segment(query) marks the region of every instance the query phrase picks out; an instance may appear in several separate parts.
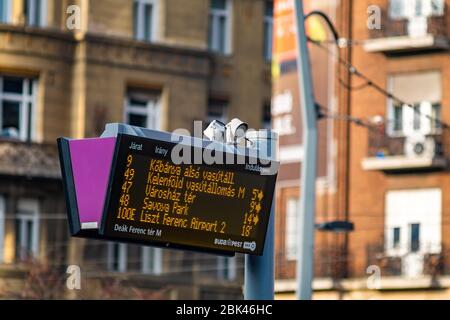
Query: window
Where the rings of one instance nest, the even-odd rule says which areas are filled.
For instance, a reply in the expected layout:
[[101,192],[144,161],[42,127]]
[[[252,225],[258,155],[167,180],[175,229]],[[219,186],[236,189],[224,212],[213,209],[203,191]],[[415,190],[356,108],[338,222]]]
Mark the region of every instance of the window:
[[394,125],[393,129],[395,133],[401,133],[403,130],[403,107],[401,106],[395,106],[393,110],[394,110],[394,118],[393,120],[394,122],[393,127]]
[[208,124],[212,122],[213,120],[217,120],[220,121],[225,124],[228,122],[228,101],[220,99],[210,99],[209,101],[207,115],[207,122]]
[[265,0],[264,17],[264,57],[267,61],[271,61],[272,59],[273,36],[273,19],[274,7],[274,3],[273,1],[269,1]]
[[271,113],[271,107],[270,103],[268,103],[264,105],[263,110],[263,120],[262,118],[263,129],[271,129],[272,126],[271,123],[272,118]]
[[408,190],[402,190],[388,191],[386,198],[386,215],[385,219],[386,229],[386,239],[388,254],[397,255],[404,255],[420,251],[422,253],[440,253],[441,247],[442,197],[442,193],[440,189],[412,189]]
[[231,54],[231,0],[210,0],[209,27],[209,49],[212,51],[224,54]]
[[46,8],[47,0],[24,0],[24,8],[25,24],[32,26],[37,26],[42,27],[46,25],[46,16],[47,6]]
[[34,140],[34,110],[35,101],[34,94],[36,91],[36,81],[31,79],[17,78],[19,77],[0,76],[0,136],[7,137],[18,138],[24,141]]
[[5,200],[3,196],[0,196],[0,263],[3,263],[4,261],[4,246],[5,228]]
[[151,90],[149,91],[129,90],[125,104],[125,120],[127,124],[140,127],[157,130],[161,130],[160,111],[160,92]]
[[419,251],[420,245],[420,224],[418,223],[413,223],[415,224],[410,224],[410,248],[411,252],[415,252]]
[[114,272],[126,272],[127,270],[127,245],[122,243],[109,243],[108,246],[108,270]]
[[434,188],[428,189],[413,189],[388,191],[386,195],[385,238],[387,256],[401,258],[401,265],[402,275],[413,277],[423,275],[424,267],[424,256],[428,254],[440,254],[442,250],[442,189]]
[[286,228],[285,235],[285,240],[286,260],[296,260],[297,256],[298,230],[298,199],[294,197],[290,197],[286,202],[286,210],[285,217],[286,215],[285,230]]
[[436,132],[440,130],[442,127],[442,126],[439,120],[441,119],[441,105],[438,103],[436,103],[432,105],[432,110],[431,119],[429,119],[432,132]]
[[417,104],[413,106],[413,127],[414,131],[420,131],[421,127],[421,117],[422,117],[420,105],[417,105]]
[[158,248],[144,247],[142,247],[142,263],[141,268],[142,266],[142,272],[145,274],[158,275],[162,274],[162,249]]
[[236,279],[236,258],[234,257],[218,257],[217,260],[217,266],[218,278],[220,279],[227,280],[231,281]]
[[23,199],[18,201],[18,209],[15,226],[16,234],[16,258],[20,261],[24,261],[32,258],[36,258],[38,254],[39,244],[39,204],[37,200],[26,199],[26,200]]
[[137,40],[152,42],[157,40],[157,33],[158,23],[157,19],[158,15],[158,0],[134,0],[134,35]]
[[441,73],[437,71],[431,71],[427,72],[407,73],[390,76],[389,85],[394,95],[409,104],[404,106],[396,104],[391,100],[389,100],[388,118],[392,120],[387,128],[389,134],[394,135],[407,136],[413,133],[420,133],[425,135],[439,133],[440,128],[442,89],[442,84]]
[[401,18],[405,15],[405,1],[403,0],[390,0],[389,5],[389,9],[390,17],[394,19],[398,19]]
[[408,135],[414,132],[422,133],[426,135],[428,134],[439,133],[442,127],[440,122],[441,116],[441,107],[440,103],[431,104],[427,102],[419,104],[414,104],[412,109],[410,106],[394,106],[393,110],[393,134],[402,135]]
[[397,227],[393,228],[393,239],[392,248],[394,249],[398,249],[400,245],[400,234],[401,228]]
[[11,21],[11,12],[12,4],[11,0],[0,0],[0,23],[10,23]]
[[273,97],[272,102],[272,111],[271,109],[272,117],[272,124],[273,130],[281,136],[291,135],[295,133],[296,129],[294,125],[293,116],[293,99],[291,91],[286,91]]
[[431,14],[437,16],[443,16],[444,14],[444,7],[445,5],[444,0],[431,0]]
[[402,19],[406,18],[419,17],[440,16],[444,15],[444,7],[445,3],[444,0],[390,0],[389,11],[390,17],[394,19]]
[[410,2],[414,3],[415,2],[414,12],[416,16],[422,16],[423,14],[423,4],[426,2],[430,2],[428,1],[418,0],[410,0]]

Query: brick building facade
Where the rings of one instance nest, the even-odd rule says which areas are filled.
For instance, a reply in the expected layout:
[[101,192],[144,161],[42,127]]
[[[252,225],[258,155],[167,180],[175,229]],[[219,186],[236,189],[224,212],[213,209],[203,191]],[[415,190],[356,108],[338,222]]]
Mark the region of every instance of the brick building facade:
[[[337,111],[342,115],[349,115],[368,122],[371,127],[354,125],[347,121],[341,121],[342,130],[335,130],[337,145],[337,182],[336,195],[340,214],[355,224],[355,230],[347,235],[330,235],[344,249],[337,255],[327,254],[323,257],[317,257],[323,246],[316,235],[316,277],[314,285],[316,298],[377,299],[448,298],[450,293],[448,263],[449,228],[448,131],[446,125],[450,122],[449,105],[449,63],[450,1],[406,0],[343,1],[335,1],[338,18],[335,23],[341,37],[353,39],[353,45],[339,50],[341,55],[372,81],[393,94],[396,99],[382,94],[358,76],[349,76],[347,67],[339,66],[340,78],[353,89],[336,84]],[[341,276],[321,274],[317,267],[321,262],[335,264],[342,260],[345,268]],[[296,285],[293,281],[278,281],[280,297],[290,297]]]

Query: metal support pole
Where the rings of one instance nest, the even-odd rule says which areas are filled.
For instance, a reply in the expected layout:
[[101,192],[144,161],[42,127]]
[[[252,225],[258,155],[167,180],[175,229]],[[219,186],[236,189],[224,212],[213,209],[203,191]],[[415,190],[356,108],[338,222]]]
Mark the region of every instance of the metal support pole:
[[[275,194],[274,194],[267,233],[265,242],[264,251],[262,256],[255,256],[245,255],[245,267],[244,290],[244,296],[246,300],[274,300],[274,264],[275,260],[274,253],[275,210]],[[262,131],[252,132],[247,135],[247,139],[254,143],[257,149],[260,150],[266,149],[272,160],[276,160],[277,155],[276,153],[278,141],[278,136],[273,132],[266,130],[260,130]]]
[[314,261],[314,235],[315,213],[315,190],[317,147],[317,119],[315,107],[311,76],[310,63],[305,26],[305,18],[303,4],[303,0],[295,0],[295,5],[297,29],[297,37],[298,49],[297,64],[300,98],[300,105],[303,124],[303,130],[302,135],[304,151],[304,157],[301,169],[301,177],[299,215],[298,223],[299,239],[297,257],[297,298],[301,300],[308,300],[312,298],[312,286]]

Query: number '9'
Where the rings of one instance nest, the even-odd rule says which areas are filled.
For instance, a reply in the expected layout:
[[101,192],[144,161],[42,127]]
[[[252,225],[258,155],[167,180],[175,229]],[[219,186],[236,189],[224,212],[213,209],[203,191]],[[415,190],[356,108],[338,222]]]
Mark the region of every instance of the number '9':
[[127,160],[127,167],[130,167],[133,161],[133,157],[132,155],[128,155]]

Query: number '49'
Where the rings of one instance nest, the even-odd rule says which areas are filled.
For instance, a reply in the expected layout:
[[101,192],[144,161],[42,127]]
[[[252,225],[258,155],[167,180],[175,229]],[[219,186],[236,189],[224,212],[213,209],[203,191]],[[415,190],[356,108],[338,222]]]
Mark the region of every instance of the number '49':
[[133,180],[135,175],[135,169],[131,168],[127,168],[127,169],[124,174],[124,175],[127,181],[128,180]]

